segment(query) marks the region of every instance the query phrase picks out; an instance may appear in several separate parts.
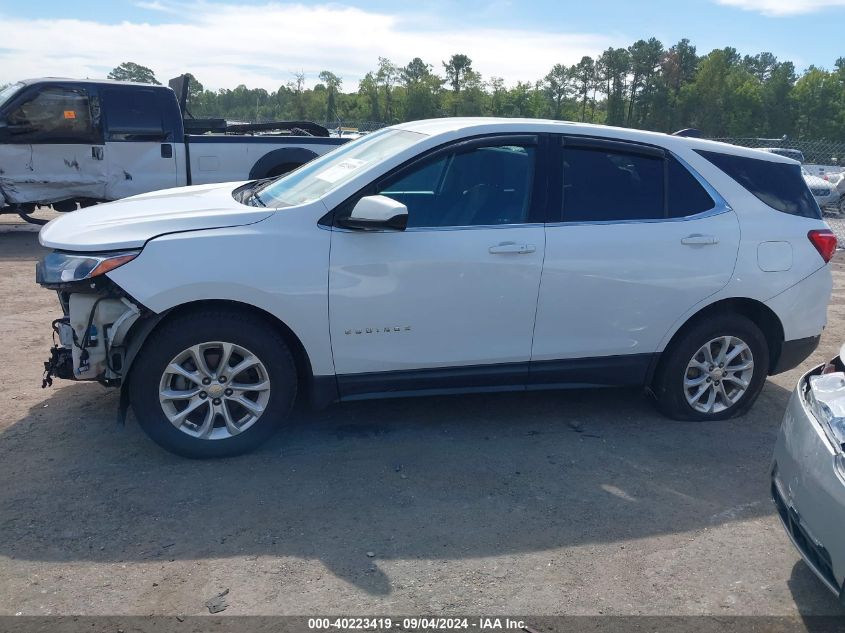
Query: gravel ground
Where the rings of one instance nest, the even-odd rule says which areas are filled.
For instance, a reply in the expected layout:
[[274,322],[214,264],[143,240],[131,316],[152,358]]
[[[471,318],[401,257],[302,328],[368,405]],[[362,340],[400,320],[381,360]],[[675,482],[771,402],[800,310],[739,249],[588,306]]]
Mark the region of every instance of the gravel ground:
[[845,218],[831,215],[823,217],[835,234],[840,245],[840,249],[845,247]]
[[[246,457],[210,462],[189,461],[164,453],[145,437],[131,418],[125,429],[115,425],[116,394],[95,384],[58,383],[52,389],[40,389],[41,363],[50,344],[49,322],[58,312],[55,296],[33,284],[33,263],[41,254],[33,227],[0,217],[0,352],[0,614],[201,614],[206,601],[228,588],[226,614],[520,613],[537,614],[845,614],[800,560],[779,525],[768,496],[768,468],[778,424],[799,370],[770,379],[754,410],[743,419],[711,424],[674,423],[659,416],[637,390],[613,390],[427,398],[337,405],[318,413],[302,412],[264,448]],[[840,254],[834,266],[836,285],[828,329],[813,362],[831,357],[845,337],[845,258]]]

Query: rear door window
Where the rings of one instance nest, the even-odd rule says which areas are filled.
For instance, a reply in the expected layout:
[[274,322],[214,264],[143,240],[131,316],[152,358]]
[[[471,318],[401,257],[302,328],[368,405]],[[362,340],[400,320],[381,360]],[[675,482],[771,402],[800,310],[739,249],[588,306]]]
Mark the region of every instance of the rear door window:
[[564,221],[572,222],[585,221],[589,222],[638,220],[664,218],[664,161],[662,157],[610,150],[601,148],[564,147],[563,192]]
[[674,219],[694,216],[714,209],[716,203],[697,177],[680,161],[672,155],[656,147],[612,140],[578,137],[565,137],[563,151],[563,186],[562,217],[564,222],[617,222]]
[[103,91],[103,98],[107,131],[107,141],[159,141],[168,140],[169,135],[165,128],[163,103],[158,90],[133,88],[125,89],[112,88]]
[[97,143],[98,131],[93,118],[91,105],[88,93],[83,89],[56,87],[45,87],[9,113],[7,120],[11,143]]
[[802,177],[800,165],[777,162],[703,150],[695,151],[728,175],[765,204],[781,212],[806,218],[821,219],[821,211]]
[[669,157],[668,172],[668,217],[673,218],[685,217],[708,211],[714,208],[715,204],[714,200],[692,173],[674,157]]

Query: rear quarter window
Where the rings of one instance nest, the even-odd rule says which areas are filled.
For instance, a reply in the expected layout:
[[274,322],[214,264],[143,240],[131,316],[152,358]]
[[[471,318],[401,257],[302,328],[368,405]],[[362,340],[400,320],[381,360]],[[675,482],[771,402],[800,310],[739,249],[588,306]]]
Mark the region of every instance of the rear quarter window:
[[760,200],[772,208],[787,214],[814,219],[821,219],[821,211],[802,177],[800,165],[776,162],[710,151],[696,150],[696,152],[724,172]]

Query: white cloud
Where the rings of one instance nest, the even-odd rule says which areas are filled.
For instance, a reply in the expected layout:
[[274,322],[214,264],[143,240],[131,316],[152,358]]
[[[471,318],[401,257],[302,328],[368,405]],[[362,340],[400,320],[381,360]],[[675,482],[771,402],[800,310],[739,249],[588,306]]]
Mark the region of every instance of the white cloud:
[[715,0],[720,4],[740,8],[745,10],[758,12],[768,16],[781,17],[817,12],[828,8],[845,7],[845,0]]
[[401,65],[417,55],[441,72],[440,62],[458,51],[471,56],[474,67],[486,77],[503,76],[508,83],[542,78],[555,63],[575,63],[585,54],[595,55],[608,46],[621,44],[613,38],[592,34],[443,25],[430,15],[403,17],[340,5],[307,6],[296,4],[237,5],[233,4],[177,3],[158,0],[137,3],[165,18],[165,24],[130,22],[107,24],[78,19],[51,19],[27,20],[0,15],[4,33],[0,44],[0,83],[33,76],[102,77],[121,61],[133,61],[152,68],[161,81],[189,70],[208,88],[233,87],[240,84],[274,90],[292,78],[292,72],[303,70],[313,84],[319,71],[329,69],[344,78],[344,90],[355,90],[358,79],[376,66],[379,55]]

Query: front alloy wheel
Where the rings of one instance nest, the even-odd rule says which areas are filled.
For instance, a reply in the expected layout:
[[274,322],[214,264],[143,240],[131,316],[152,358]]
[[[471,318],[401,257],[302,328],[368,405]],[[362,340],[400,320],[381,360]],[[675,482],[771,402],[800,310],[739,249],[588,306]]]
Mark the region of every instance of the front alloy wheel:
[[288,416],[294,401],[298,383],[295,363],[286,342],[270,320],[253,313],[227,308],[216,310],[199,310],[183,313],[165,321],[147,339],[132,367],[129,381],[130,399],[140,425],[156,443],[177,454],[197,458],[231,456],[249,451],[268,439]]
[[209,440],[225,439],[239,434],[254,425],[264,412],[270,397],[270,383],[267,370],[262,362],[248,349],[232,343],[215,341],[193,345],[172,359],[163,372],[159,387],[159,399],[164,414],[176,428],[192,437]]

